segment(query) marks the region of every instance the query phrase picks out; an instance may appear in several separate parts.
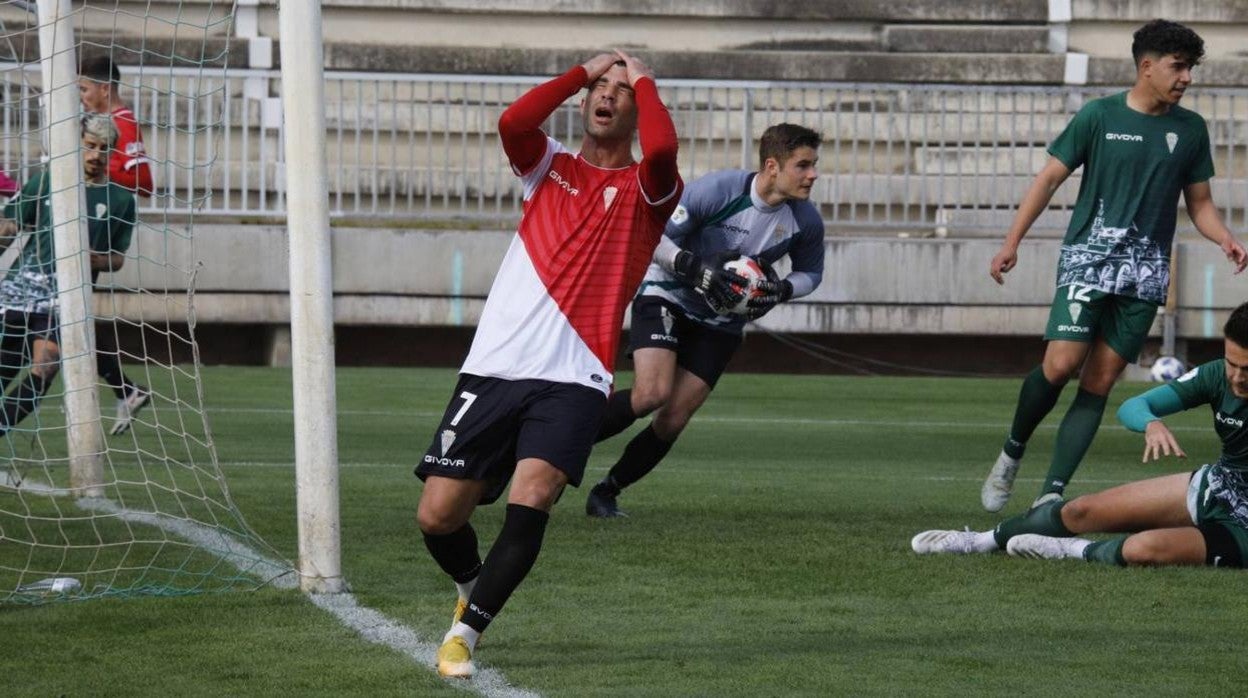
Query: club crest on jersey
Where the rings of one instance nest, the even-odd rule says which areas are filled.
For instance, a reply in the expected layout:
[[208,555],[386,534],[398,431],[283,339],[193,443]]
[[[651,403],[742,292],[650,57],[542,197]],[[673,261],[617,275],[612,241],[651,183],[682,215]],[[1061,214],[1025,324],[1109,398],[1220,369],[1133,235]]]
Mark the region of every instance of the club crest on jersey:
[[688,210],[682,205],[677,205],[670,217],[671,222],[677,225],[683,224],[684,222],[688,220]]
[[107,204],[103,203],[97,203],[95,207],[95,218],[101,219],[107,216],[108,210]]
[[1171,132],[1167,132],[1165,135],[1165,139],[1170,153],[1173,153],[1178,141],[1178,137],[1177,133]]
[[574,197],[579,195],[579,189],[574,187],[558,173],[553,170],[549,170],[548,177],[569,194]]
[[613,186],[609,186],[604,189],[603,193],[604,209],[609,210],[618,192],[618,188]]
[[441,452],[444,457],[448,450],[454,442],[457,436],[454,430],[447,429],[441,432],[440,437]]
[[786,234],[786,229],[782,226],[777,225],[774,230],[773,234],[773,238],[777,241],[783,240]]

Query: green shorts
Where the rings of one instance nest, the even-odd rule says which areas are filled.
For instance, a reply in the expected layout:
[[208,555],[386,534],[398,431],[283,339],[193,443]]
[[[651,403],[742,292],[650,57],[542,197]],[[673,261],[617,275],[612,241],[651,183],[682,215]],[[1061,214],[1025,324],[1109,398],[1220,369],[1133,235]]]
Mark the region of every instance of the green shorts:
[[1159,304],[1149,301],[1104,292],[1079,284],[1070,284],[1056,288],[1044,339],[1091,342],[1098,337],[1129,363],[1136,360],[1154,322]]
[[1219,557],[1238,561],[1241,565],[1248,560],[1248,484],[1245,480],[1245,474],[1237,470],[1216,464],[1207,464],[1194,472],[1189,482],[1187,494],[1187,508],[1193,523],[1205,534],[1210,564],[1219,565]]

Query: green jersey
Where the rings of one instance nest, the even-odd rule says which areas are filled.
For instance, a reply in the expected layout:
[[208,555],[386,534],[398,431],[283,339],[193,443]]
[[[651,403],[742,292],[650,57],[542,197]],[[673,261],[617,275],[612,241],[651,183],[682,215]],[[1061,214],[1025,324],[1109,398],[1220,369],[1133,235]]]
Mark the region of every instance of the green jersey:
[[1234,396],[1227,379],[1224,360],[1220,359],[1203,364],[1168,384],[1178,394],[1185,410],[1207,404],[1213,412],[1215,430],[1222,443],[1222,452],[1219,464],[1239,470],[1248,470],[1248,430],[1244,427],[1248,419],[1248,400]]
[[[45,171],[32,176],[13,199],[5,206],[4,216],[16,222],[22,232],[18,244],[22,246],[18,258],[0,284],[0,308],[43,313],[51,312],[56,303],[55,260],[49,193],[49,176]],[[93,253],[123,253],[130,247],[135,219],[135,202],[133,194],[116,184],[97,185],[87,184],[85,194],[89,244]]]
[[1062,247],[1057,274],[1057,286],[1076,285],[1164,304],[1169,283],[1169,257],[1176,224],[1178,196],[1186,186],[1209,180],[1214,172],[1206,123],[1199,114],[1175,105],[1162,115],[1148,115],[1127,107],[1125,92],[1086,103],[1047,151],[1070,169],[1084,168],[1078,197]]

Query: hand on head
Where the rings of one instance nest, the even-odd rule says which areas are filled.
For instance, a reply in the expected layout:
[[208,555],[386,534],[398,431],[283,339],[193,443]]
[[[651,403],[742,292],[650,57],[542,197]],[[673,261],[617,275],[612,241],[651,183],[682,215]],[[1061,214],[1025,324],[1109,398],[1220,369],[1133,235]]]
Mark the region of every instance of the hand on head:
[[592,85],[616,63],[622,59],[615,52],[599,54],[582,64],[588,75],[587,85]]
[[640,78],[647,77],[654,80],[654,74],[652,70],[641,61],[635,57],[628,54],[621,50],[617,49],[615,51],[616,58],[623,61],[627,71],[627,78],[630,85],[634,85]]

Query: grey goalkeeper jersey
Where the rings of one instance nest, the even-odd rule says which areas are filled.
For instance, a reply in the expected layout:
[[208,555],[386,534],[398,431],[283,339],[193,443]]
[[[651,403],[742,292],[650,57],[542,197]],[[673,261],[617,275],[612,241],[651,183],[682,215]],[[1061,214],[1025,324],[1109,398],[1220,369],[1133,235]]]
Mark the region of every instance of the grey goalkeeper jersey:
[[745,170],[722,170],[707,174],[687,185],[680,203],[666,225],[664,242],[659,245],[640,287],[638,295],[659,297],[677,305],[687,317],[710,327],[740,334],[746,318],[733,315],[717,315],[701,295],[680,281],[668,268],[675,245],[704,259],[728,250],[757,258],[771,265],[787,254],[791,261],[791,272],[786,278],[793,284],[794,298],[811,294],[821,281],[824,267],[824,225],[817,208],[808,201],[788,200],[770,207],[758,196],[753,185],[756,173]]

